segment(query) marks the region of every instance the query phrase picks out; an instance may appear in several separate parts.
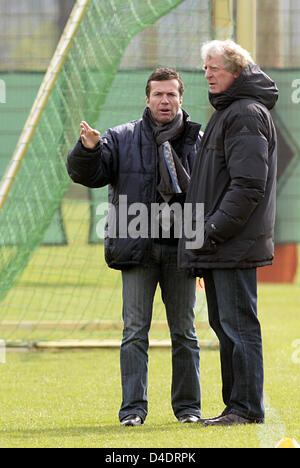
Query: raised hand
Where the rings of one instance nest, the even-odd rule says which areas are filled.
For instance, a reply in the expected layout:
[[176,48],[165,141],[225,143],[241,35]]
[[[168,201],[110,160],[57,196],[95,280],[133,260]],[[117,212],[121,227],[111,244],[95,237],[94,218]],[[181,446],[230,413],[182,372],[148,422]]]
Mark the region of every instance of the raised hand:
[[81,134],[80,132],[82,142],[85,147],[91,149],[95,148],[100,139],[100,132],[92,128],[84,121],[83,120],[80,124],[81,132]]

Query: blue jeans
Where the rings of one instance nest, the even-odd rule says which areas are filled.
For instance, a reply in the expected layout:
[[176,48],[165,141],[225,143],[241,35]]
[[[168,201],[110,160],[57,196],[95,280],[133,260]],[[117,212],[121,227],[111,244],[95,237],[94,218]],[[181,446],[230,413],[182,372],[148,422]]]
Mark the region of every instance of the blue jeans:
[[247,269],[243,270],[233,269],[216,269],[214,270],[205,270],[203,276],[204,278],[210,324],[220,341],[220,349],[223,390],[223,400],[226,406],[225,412],[231,412],[258,422],[264,421],[263,390],[263,383],[264,379],[261,329],[257,316],[257,280],[256,269]]
[[148,381],[148,351],[149,343],[148,336],[151,323],[154,294],[159,283],[163,300],[166,310],[167,319],[170,331],[172,346],[172,387],[171,392],[172,406],[175,416],[179,417],[185,414],[194,414],[200,416],[200,388],[199,347],[194,325],[195,317],[194,313],[195,299],[195,280],[177,267],[177,247],[154,243],[151,254],[151,258],[146,266],[138,266],[122,272],[123,286],[123,311],[124,329],[120,355],[123,399],[119,415],[120,420],[130,414],[138,414],[144,421],[148,411],[147,389]]

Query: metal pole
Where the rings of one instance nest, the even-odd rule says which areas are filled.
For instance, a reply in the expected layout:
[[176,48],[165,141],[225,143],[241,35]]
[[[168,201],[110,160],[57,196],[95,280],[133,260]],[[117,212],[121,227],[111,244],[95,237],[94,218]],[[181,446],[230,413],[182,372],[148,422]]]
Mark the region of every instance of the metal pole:
[[257,27],[257,0],[237,0],[236,4],[237,14],[236,20],[237,22],[237,43],[247,50],[251,55],[254,61],[256,60],[256,49]]
[[20,137],[13,155],[6,172],[3,177],[0,186],[0,212],[5,203],[16,176],[20,168],[41,117],[59,75],[66,60],[69,51],[73,43],[74,38],[85,14],[88,6],[91,0],[77,0],[55,52],[44,78],[35,101]]
[[233,0],[215,0],[213,6],[213,13],[214,35],[214,39],[220,40],[224,40],[233,38],[234,29],[233,12]]

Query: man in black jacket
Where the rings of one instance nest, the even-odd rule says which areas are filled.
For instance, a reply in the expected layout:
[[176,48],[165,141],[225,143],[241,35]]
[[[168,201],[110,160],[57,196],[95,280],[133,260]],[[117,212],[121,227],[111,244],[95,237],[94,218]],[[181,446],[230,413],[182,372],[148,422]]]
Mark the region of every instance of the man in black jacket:
[[209,87],[209,100],[216,110],[209,121],[201,143],[201,147],[185,202],[204,203],[205,223],[204,244],[201,249],[185,249],[184,238],[179,247],[179,264],[194,274],[204,277],[210,324],[219,338],[223,387],[223,398],[226,408],[221,417],[205,420],[204,425],[229,425],[264,421],[263,390],[263,359],[261,331],[257,315],[257,283],[256,268],[272,264],[274,252],[274,232],[276,189],[277,146],[275,129],[269,112],[274,106],[278,97],[278,90],[273,81],[254,63],[248,52],[232,41],[211,41],[202,47],[205,74]]
[[[188,115],[182,108],[183,83],[178,73],[170,69],[159,68],[149,78],[146,89],[146,108],[142,119],[110,129],[101,138],[99,132],[83,121],[81,125],[81,138],[69,154],[67,164],[68,172],[73,181],[89,187],[101,187],[109,184],[109,197],[110,207],[105,242],[105,256],[109,267],[122,270],[123,292],[123,312],[124,328],[121,349],[121,366],[123,399],[119,415],[122,426],[136,426],[142,424],[147,414],[148,335],[151,322],[154,295],[159,282],[166,310],[172,343],[172,405],[175,416],[182,422],[197,422],[200,417],[199,347],[194,324],[195,280],[177,267],[178,230],[174,218],[165,224],[164,216],[173,212],[161,210],[153,216],[152,208],[159,206],[183,206],[192,168],[198,152],[200,141],[200,125],[191,122]],[[138,209],[141,215],[138,224],[133,217]],[[143,225],[138,233],[137,224]]]

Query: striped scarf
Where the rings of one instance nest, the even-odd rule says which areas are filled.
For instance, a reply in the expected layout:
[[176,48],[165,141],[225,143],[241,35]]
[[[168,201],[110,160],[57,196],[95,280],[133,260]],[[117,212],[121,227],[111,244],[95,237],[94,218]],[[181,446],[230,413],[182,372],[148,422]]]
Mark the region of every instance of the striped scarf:
[[183,111],[180,109],[173,121],[168,124],[159,127],[153,120],[150,109],[146,108],[143,117],[151,126],[158,149],[159,166],[160,180],[157,189],[167,204],[175,194],[186,193],[190,181],[190,177],[183,166],[178,156],[170,143],[173,140],[179,137],[184,131]]

